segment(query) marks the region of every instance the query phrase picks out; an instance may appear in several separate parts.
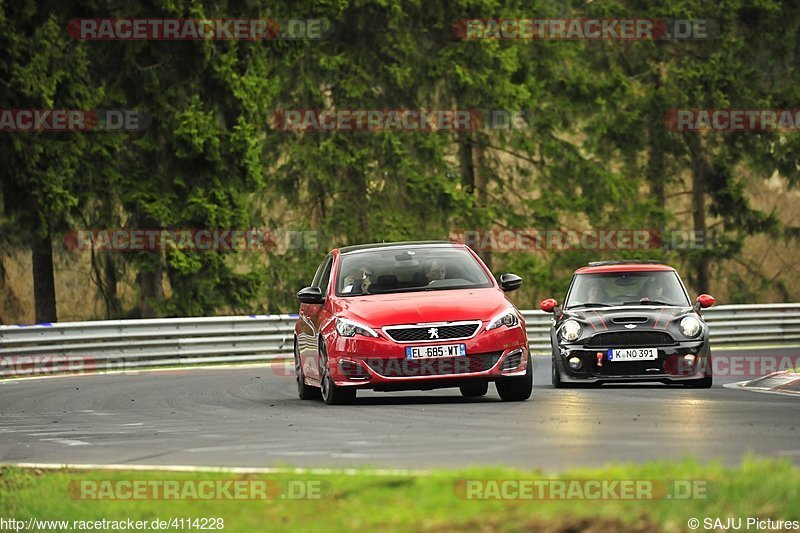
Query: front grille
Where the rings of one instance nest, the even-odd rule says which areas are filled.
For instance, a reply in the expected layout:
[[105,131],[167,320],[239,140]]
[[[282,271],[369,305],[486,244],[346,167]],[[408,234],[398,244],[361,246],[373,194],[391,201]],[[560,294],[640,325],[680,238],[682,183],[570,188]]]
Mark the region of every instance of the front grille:
[[377,374],[387,377],[437,376],[487,371],[495,365],[501,356],[503,352],[486,353],[455,357],[418,359],[412,360],[394,358],[388,359],[364,359],[365,363]]
[[520,365],[522,358],[522,352],[523,351],[519,350],[508,355],[501,366],[501,370],[507,371],[516,369]]
[[610,347],[648,347],[670,345],[675,343],[673,339],[668,333],[653,331],[639,331],[635,332],[617,332],[599,333],[588,339],[585,346]]
[[[426,326],[414,326],[390,327],[384,328],[385,333],[397,342],[415,342],[448,339],[454,339],[467,338],[473,336],[480,325],[480,322],[473,322],[454,325]],[[435,332],[431,331],[435,328]]]

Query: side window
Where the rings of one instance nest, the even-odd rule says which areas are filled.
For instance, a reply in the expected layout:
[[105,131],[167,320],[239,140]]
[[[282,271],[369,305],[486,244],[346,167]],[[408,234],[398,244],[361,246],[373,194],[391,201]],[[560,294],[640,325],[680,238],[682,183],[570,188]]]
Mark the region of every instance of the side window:
[[331,277],[332,262],[332,258],[330,255],[327,260],[326,264],[323,270],[321,278],[319,282],[319,286],[321,290],[323,296],[327,294],[328,285]]
[[316,272],[311,286],[320,287],[323,294],[325,294],[327,289],[330,277],[332,262],[332,256],[328,255],[320,265]]
[[313,287],[319,286],[319,281],[322,277],[322,273],[327,264],[329,258],[327,255],[316,271],[310,286],[315,286]]

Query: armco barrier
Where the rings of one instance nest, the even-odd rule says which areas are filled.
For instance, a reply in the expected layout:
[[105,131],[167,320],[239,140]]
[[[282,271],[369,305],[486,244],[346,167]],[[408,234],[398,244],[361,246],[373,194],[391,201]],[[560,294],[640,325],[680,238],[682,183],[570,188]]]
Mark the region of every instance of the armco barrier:
[[[261,361],[291,357],[295,315],[253,315],[245,316],[70,322],[24,326],[0,326],[0,376],[50,371],[107,369],[206,363]],[[723,305],[704,310],[703,315],[710,327],[712,347],[800,345],[800,304],[771,304],[767,305]],[[548,353],[551,316],[540,311],[521,311],[526,321],[531,350],[535,353]]]

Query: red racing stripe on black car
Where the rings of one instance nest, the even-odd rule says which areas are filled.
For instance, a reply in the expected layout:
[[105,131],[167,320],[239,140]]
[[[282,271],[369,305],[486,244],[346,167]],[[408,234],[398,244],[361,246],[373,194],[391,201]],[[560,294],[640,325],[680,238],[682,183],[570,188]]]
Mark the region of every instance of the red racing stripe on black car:
[[663,308],[659,309],[659,312],[653,325],[653,329],[656,329],[660,320],[660,317],[663,311]]
[[605,330],[608,330],[608,328],[603,318],[597,311],[593,311],[595,315],[599,318]]

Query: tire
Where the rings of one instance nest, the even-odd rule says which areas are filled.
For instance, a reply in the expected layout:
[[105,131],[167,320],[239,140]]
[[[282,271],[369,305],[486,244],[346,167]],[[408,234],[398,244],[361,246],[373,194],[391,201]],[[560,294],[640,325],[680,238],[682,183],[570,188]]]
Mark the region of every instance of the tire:
[[533,387],[533,366],[530,354],[527,359],[527,366],[525,375],[520,377],[504,378],[495,382],[496,389],[500,397],[503,401],[525,401],[531,396]]
[[696,380],[693,380],[684,384],[686,387],[700,389],[704,389],[711,388],[713,384],[713,378],[710,374],[704,377]]
[[299,351],[296,339],[294,340],[294,357],[296,381],[298,396],[300,400],[306,400],[319,398],[320,394],[320,390],[313,386],[306,385],[302,371],[302,366],[300,363]]
[[552,363],[551,382],[553,387],[557,389],[560,388],[565,388],[565,384],[562,381],[560,372],[557,367],[555,360],[553,359]]
[[488,382],[477,382],[475,383],[470,383],[463,385],[459,387],[461,393],[463,397],[468,398],[482,397],[487,394],[488,390]]
[[696,380],[689,381],[684,383],[686,387],[700,389],[704,389],[711,388],[713,384],[713,377],[711,367],[711,362],[710,357],[707,360],[706,366],[705,373],[704,377]]
[[355,388],[341,387],[336,386],[331,377],[327,362],[327,357],[323,341],[320,341],[320,390],[322,399],[326,405],[338,405],[351,403],[355,400],[357,392]]

